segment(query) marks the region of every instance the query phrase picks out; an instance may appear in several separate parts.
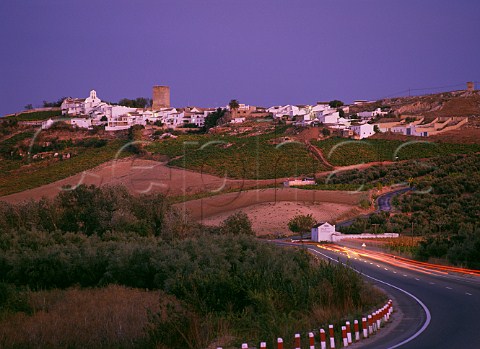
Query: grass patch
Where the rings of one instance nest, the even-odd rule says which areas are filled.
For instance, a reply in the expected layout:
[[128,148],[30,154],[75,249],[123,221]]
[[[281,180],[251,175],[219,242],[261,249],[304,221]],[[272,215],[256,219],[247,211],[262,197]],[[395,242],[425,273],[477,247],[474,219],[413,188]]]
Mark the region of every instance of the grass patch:
[[139,342],[144,341],[147,334],[144,329],[148,325],[149,313],[159,311],[160,300],[165,295],[159,291],[147,291],[112,285],[101,289],[79,289],[57,290],[34,292],[28,292],[28,303],[32,313],[28,316],[22,311],[0,320],[0,341],[2,347],[15,348],[132,348],[140,347]]
[[[61,161],[59,160],[49,163],[47,166],[42,162],[24,166],[18,166],[18,164],[25,164],[20,161],[14,161],[8,162],[6,168],[11,170],[5,172],[0,179],[0,196],[11,194],[33,188],[60,180],[97,166],[103,163],[114,159],[117,152],[125,143],[125,141],[117,140],[99,148],[87,148],[77,155],[70,159]],[[124,151],[120,156],[122,158],[131,154]],[[0,168],[4,171],[3,163]]]
[[410,142],[395,140],[372,139],[364,140],[348,140],[341,138],[334,137],[327,140],[312,142],[323,151],[327,160],[336,166],[344,166],[356,164],[380,161],[394,161],[398,155],[398,160],[404,160],[435,157],[452,154],[466,154],[480,152],[480,144],[468,144],[440,143],[432,142],[427,140],[423,141],[414,140]]
[[170,157],[169,165],[233,178],[264,179],[309,175],[319,171],[326,170],[326,167],[322,164],[309,153],[304,144],[296,143],[287,143],[281,146],[276,145],[271,141],[282,134],[280,132],[242,138],[230,136],[206,135],[188,135],[153,143],[148,146],[147,150],[157,153],[166,155]]
[[62,115],[62,111],[60,109],[58,110],[51,110],[45,111],[29,112],[21,113],[14,116],[9,116],[8,119],[15,119],[18,121],[36,121],[47,120],[50,118],[57,117]]
[[9,156],[11,152],[18,143],[26,139],[30,139],[34,136],[34,132],[32,131],[26,131],[28,132],[24,132],[16,134],[11,137],[4,140],[0,142],[0,155],[4,155]]

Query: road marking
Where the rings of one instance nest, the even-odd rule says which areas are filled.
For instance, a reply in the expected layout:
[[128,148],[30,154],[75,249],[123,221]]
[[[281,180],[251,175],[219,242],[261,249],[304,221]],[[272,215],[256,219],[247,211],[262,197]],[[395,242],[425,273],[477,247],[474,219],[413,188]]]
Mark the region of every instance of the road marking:
[[429,284],[434,285],[436,283],[432,282],[429,282]]
[[386,268],[384,268],[384,270],[389,270]]
[[452,290],[452,288],[447,286],[446,287],[447,289]]
[[405,274],[402,276],[407,277],[407,275]]
[[419,278],[415,278],[415,280],[420,281],[420,279]]
[[360,274],[375,281],[379,282],[396,289],[406,294],[415,300],[422,307],[424,311],[426,316],[426,320],[422,327],[415,333],[410,337],[399,343],[391,347],[386,349],[394,349],[399,347],[411,341],[417,337],[424,332],[429,325],[431,321],[431,315],[429,310],[425,304],[418,298],[414,295],[403,289],[399,287],[381,280],[375,278],[354,269],[350,266],[346,264],[328,256],[312,248],[308,248],[315,253],[322,255],[328,259],[341,264],[350,268]]
[[466,295],[472,296],[472,294],[467,292],[466,291]]
[[392,272],[396,274],[398,272],[394,271]]

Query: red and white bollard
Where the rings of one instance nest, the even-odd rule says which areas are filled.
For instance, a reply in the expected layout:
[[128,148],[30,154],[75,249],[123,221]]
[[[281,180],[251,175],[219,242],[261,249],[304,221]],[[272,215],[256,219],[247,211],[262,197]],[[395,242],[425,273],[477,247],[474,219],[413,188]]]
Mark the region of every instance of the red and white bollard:
[[260,349],[266,349],[267,348],[266,343],[267,342],[261,342],[260,345]]
[[354,320],[354,328],[355,338],[355,342],[358,342],[360,339],[359,325],[358,320]]
[[282,338],[278,338],[277,341],[277,349],[283,349],[283,340]]
[[320,329],[320,341],[321,349],[327,349],[326,340],[326,334],[324,330],[325,329]]
[[352,339],[351,326],[349,321],[347,321],[346,324],[346,332],[347,336],[348,344],[352,344]]
[[333,325],[329,325],[329,329],[330,343],[330,347],[331,349],[335,349],[335,341]]
[[379,331],[381,327],[381,311],[377,311],[376,314],[377,332],[378,331]]
[[348,347],[348,342],[347,335],[346,326],[342,326],[341,328],[342,332],[342,335],[343,347]]
[[309,345],[310,349],[315,349],[315,344],[314,335],[311,331],[309,334]]
[[295,349],[301,349],[300,336],[300,334],[295,334]]
[[362,320],[362,325],[363,335],[364,339],[368,338],[369,331],[367,323],[367,318],[363,317]]
[[368,331],[369,335],[372,335],[373,333],[373,324],[372,315],[368,315],[367,320],[368,318]]

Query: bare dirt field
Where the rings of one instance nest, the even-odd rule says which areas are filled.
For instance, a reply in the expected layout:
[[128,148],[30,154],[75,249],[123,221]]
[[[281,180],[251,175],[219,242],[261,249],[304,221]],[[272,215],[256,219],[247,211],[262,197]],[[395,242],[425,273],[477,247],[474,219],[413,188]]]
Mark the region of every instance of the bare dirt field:
[[252,222],[253,230],[259,235],[271,234],[276,235],[284,235],[290,233],[287,225],[290,219],[297,215],[304,215],[311,214],[317,222],[324,221],[334,222],[341,217],[358,214],[359,209],[351,205],[332,203],[318,203],[296,202],[270,202],[268,203],[257,204],[242,208],[225,212],[203,219],[202,223],[208,225],[218,225],[229,216],[239,211],[246,213]]
[[287,222],[294,216],[298,214],[312,214],[314,218],[320,221],[324,220],[333,221],[350,218],[361,213],[357,204],[369,194],[362,192],[323,191],[317,190],[305,190],[289,188],[269,188],[231,193],[189,201],[174,205],[179,209],[186,213],[188,212],[192,218],[205,224],[217,225],[230,215],[240,211],[245,212],[252,221],[254,228],[259,235],[274,233],[288,233]]

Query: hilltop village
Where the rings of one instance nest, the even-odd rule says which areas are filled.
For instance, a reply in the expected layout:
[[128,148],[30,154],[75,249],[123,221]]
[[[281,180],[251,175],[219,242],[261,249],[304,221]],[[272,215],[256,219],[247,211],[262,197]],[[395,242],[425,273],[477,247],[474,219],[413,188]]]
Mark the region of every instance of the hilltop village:
[[[219,108],[225,110],[221,124],[239,124],[258,119],[267,119],[300,127],[321,126],[343,137],[362,139],[370,137],[377,133],[390,133],[408,136],[427,137],[459,128],[468,122],[468,117],[452,115],[424,115],[420,113],[402,112],[402,108],[395,110],[389,105],[382,105],[374,101],[358,100],[349,106],[338,100],[319,102],[313,105],[291,105],[273,106],[268,108],[248,105],[233,100],[227,105]],[[94,89],[87,98],[64,98],[60,108],[65,122],[81,129],[91,129],[95,126],[105,127],[105,131],[118,131],[128,129],[135,125],[145,126],[151,124],[172,130],[204,128],[206,117],[220,109],[210,108],[190,107],[178,108],[170,106],[170,89],[166,86],[153,86],[152,107],[138,108],[110,104],[101,100]],[[52,119],[42,122],[42,128],[47,129],[56,122]],[[467,90],[461,93],[473,93],[474,87],[472,83],[467,83]]]

